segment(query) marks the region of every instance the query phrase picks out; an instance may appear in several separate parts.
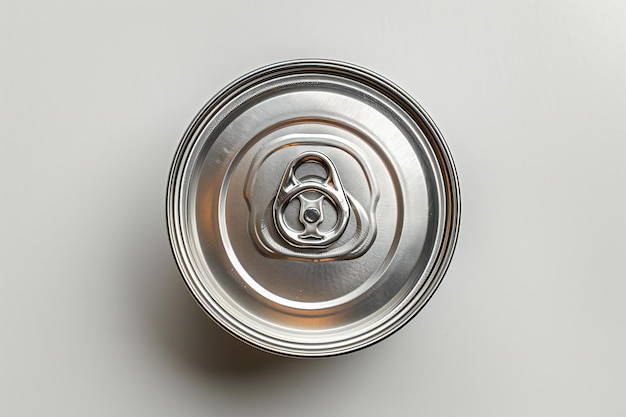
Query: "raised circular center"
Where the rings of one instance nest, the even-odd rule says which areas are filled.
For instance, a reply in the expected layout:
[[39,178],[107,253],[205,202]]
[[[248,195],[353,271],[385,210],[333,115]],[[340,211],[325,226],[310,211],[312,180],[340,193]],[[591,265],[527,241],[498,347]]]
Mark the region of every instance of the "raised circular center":
[[304,220],[308,223],[313,223],[317,222],[320,218],[320,213],[318,209],[314,208],[308,208],[304,211],[303,216]]

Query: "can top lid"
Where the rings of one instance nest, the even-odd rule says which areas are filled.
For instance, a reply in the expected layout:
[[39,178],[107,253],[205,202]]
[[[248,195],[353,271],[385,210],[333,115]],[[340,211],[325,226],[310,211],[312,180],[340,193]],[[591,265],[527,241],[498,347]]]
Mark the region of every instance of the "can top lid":
[[199,303],[220,325],[243,340],[268,351],[291,356],[320,356],[346,353],[369,345],[392,333],[415,315],[436,289],[450,261],[458,231],[460,208],[458,182],[451,157],[439,130],[417,102],[391,82],[366,69],[340,62],[303,60],[278,63],[254,71],[227,86],[202,109],[185,134],[174,159],[168,190],[168,222],[173,251],[184,278]]

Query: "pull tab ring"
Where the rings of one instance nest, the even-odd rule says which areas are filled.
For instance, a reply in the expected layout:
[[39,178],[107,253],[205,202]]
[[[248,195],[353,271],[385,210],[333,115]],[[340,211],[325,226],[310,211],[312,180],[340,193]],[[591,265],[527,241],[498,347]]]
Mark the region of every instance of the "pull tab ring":
[[[273,205],[274,222],[279,233],[290,245],[300,248],[324,248],[337,240],[343,233],[347,226],[350,214],[350,206],[337,171],[330,158],[320,152],[310,151],[301,154],[289,163],[285,171]],[[296,230],[287,224],[285,217],[286,208],[297,197],[300,203],[299,222],[303,225],[303,230]],[[306,163],[316,163],[322,166],[326,171],[326,177],[308,177],[304,179],[297,178],[296,169]],[[319,227],[324,220],[324,212],[323,205],[324,201],[328,201],[336,211],[337,219],[331,229],[327,231],[320,231]],[[308,197],[309,192],[322,195],[314,198]]]

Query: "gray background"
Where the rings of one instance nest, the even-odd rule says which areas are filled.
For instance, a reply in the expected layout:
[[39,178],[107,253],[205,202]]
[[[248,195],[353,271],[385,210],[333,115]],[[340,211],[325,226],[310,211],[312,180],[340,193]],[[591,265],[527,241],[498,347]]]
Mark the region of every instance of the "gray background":
[[[626,286],[624,167],[626,144],[626,2],[597,1],[281,2],[253,2],[89,2],[67,1],[1,2],[0,7],[0,231],[0,331],[0,415],[116,415],[315,416],[319,415],[534,416],[625,416]],[[302,57],[341,59],[373,69],[401,85],[427,109],[445,135],[458,167],[463,197],[462,227],[456,254],[440,289],[419,316],[398,333],[378,345],[344,357],[321,360],[292,360],[267,355],[241,344],[217,328],[194,303],[178,274],[167,240],[164,203],[168,169],[181,134],[200,107],[225,84],[248,71],[271,62]]]

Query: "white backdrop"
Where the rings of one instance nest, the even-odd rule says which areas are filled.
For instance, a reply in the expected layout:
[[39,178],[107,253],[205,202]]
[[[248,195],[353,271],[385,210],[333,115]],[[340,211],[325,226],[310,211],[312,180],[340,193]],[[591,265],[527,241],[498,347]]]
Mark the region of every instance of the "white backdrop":
[[[0,414],[8,416],[266,415],[271,416],[370,416],[393,415],[456,416],[622,416],[626,414],[626,303],[625,208],[626,101],[626,4],[622,1],[447,1],[443,2],[347,1],[158,2],[154,1],[41,1],[0,3],[0,277]],[[170,252],[165,225],[165,188],[170,163],[181,135],[199,108],[226,83],[250,70],[275,61],[305,57],[337,59],[368,67],[398,83],[422,104],[441,128],[456,161],[462,189],[463,212],[460,239],[449,272],[431,302],[409,325],[382,343],[351,355],[323,360],[289,360],[259,352],[227,336],[198,308],[184,286]]]

